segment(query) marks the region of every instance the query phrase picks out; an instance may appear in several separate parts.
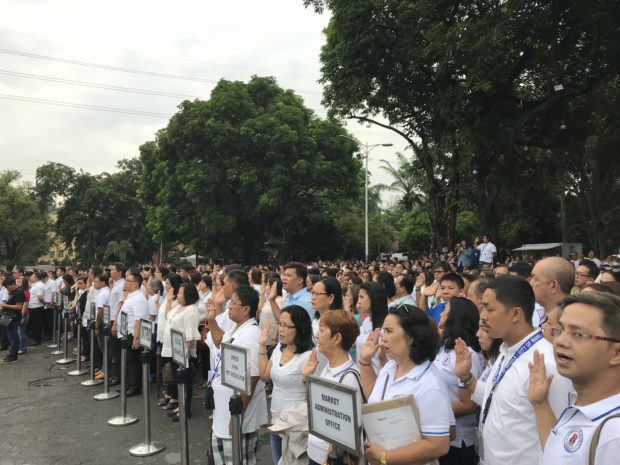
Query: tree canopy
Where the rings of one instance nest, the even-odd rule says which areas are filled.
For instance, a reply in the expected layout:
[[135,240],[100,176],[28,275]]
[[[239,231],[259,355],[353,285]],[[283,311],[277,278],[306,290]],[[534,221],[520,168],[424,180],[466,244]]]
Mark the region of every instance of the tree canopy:
[[268,257],[289,257],[306,258],[335,253],[343,242],[336,229],[336,207],[344,200],[351,201],[359,197],[358,175],[361,163],[353,157],[356,144],[339,136],[346,134],[340,123],[331,119],[319,119],[292,91],[281,89],[273,78],[254,77],[247,83],[221,80],[207,101],[184,101],[167,126],[158,133],[155,140],[145,143],[140,149],[140,160],[144,166],[140,191],[141,200],[147,205],[147,227],[154,237],[168,245],[183,244],[192,252],[218,254],[252,260]]

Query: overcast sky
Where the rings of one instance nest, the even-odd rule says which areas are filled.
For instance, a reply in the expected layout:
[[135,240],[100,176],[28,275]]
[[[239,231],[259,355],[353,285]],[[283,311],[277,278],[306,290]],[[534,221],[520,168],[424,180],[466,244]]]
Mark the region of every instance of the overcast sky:
[[[142,0],[96,2],[71,0],[0,0],[0,169],[20,170],[26,180],[34,180],[35,168],[49,161],[59,162],[94,174],[114,170],[118,160],[137,156],[140,144],[154,138],[155,131],[165,126],[181,100],[197,98],[207,99],[216,82],[222,78],[247,82],[252,75],[274,76],[282,87],[295,90],[320,117],[326,115],[321,100],[319,52],[325,40],[323,30],[329,19],[328,14],[318,15],[302,6],[302,0],[230,0],[226,2]],[[406,149],[404,140],[378,127],[367,127],[351,123],[348,128],[362,143],[394,143],[390,148],[379,147],[372,151],[370,159],[371,183],[389,183],[390,179],[377,167],[380,159],[395,160],[394,152]],[[118,91],[66,83],[59,80],[176,94],[172,97]],[[118,71],[109,68],[119,68],[200,79],[188,80]],[[129,110],[123,113],[69,107],[66,103]]]

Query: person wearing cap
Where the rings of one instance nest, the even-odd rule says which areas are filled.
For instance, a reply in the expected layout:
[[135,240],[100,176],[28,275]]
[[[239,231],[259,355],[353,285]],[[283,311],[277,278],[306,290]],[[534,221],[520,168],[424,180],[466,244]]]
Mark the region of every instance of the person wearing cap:
[[531,372],[528,395],[536,413],[536,422],[541,443],[544,447],[543,465],[567,464],[617,464],[620,453],[620,298],[607,293],[589,292],[566,297],[560,305],[560,316],[557,326],[552,328],[554,356],[559,374],[571,380],[575,392],[569,396],[569,403],[556,420],[549,404],[549,387],[553,378],[546,373],[544,356],[537,354],[530,366]]

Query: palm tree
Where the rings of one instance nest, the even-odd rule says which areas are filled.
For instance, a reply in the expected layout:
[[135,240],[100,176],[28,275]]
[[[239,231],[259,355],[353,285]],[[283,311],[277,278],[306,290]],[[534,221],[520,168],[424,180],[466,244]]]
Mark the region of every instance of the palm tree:
[[400,193],[402,196],[399,203],[404,207],[405,211],[411,211],[417,206],[421,206],[425,201],[425,197],[423,193],[418,190],[419,183],[417,179],[416,173],[412,162],[407,159],[402,153],[397,152],[398,166],[396,167],[386,160],[380,160],[381,165],[380,168],[389,174],[393,178],[393,182],[388,185],[378,185],[379,189],[383,189]]

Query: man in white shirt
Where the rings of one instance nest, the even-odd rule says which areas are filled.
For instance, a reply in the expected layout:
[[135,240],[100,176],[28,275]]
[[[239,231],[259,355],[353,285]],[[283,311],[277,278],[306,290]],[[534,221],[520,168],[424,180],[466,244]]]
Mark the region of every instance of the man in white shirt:
[[415,306],[415,301],[413,296],[414,290],[414,282],[412,277],[408,274],[400,274],[395,277],[394,281],[396,292],[395,299],[390,306],[396,306],[404,304]]
[[[126,336],[127,344],[126,369],[127,379],[126,388],[126,395],[129,397],[139,394],[141,390],[140,340],[140,319],[148,319],[148,307],[146,298],[140,289],[142,282],[142,277],[140,273],[137,269],[131,269],[126,272],[123,285],[125,296],[120,309],[118,318],[115,323],[118,327],[121,323],[120,313],[125,313],[127,321],[127,332]],[[118,339],[122,338],[120,327],[117,332]]]
[[43,332],[44,334],[43,341],[48,341],[52,339],[54,312],[53,308],[54,300],[54,294],[56,290],[56,285],[53,279],[51,279],[47,272],[41,275],[41,280],[45,286],[44,299],[43,322]]
[[109,297],[110,293],[109,284],[109,275],[97,273],[94,278],[93,283],[96,292],[95,297],[96,314],[95,329],[95,333],[97,340],[99,350],[95,352],[95,361],[93,361],[97,370],[96,376],[101,379],[103,379],[103,372],[101,372],[102,368],[104,351],[104,338],[102,330],[103,324],[103,308],[105,305],[109,305]]
[[[530,283],[534,291],[536,303],[543,307],[546,315],[554,308],[570,293],[575,281],[575,269],[569,261],[559,257],[548,257],[539,261],[534,267],[531,274]],[[546,316],[540,321],[541,325],[546,320]]]
[[28,304],[29,319],[31,331],[31,336],[33,340],[31,345],[35,346],[40,344],[42,339],[44,302],[45,286],[40,279],[40,273],[36,272],[30,276],[30,298]]
[[535,413],[528,399],[529,369],[527,364],[533,360],[535,350],[544,355],[547,372],[555,375],[550,387],[549,402],[555,415],[559,416],[566,404],[566,399],[571,388],[569,380],[558,375],[552,355],[554,347],[543,338],[542,330],[532,328],[531,322],[534,305],[534,292],[528,282],[522,278],[511,275],[504,275],[489,283],[482,296],[481,303],[480,326],[492,338],[502,338],[504,342],[500,348],[500,353],[486,381],[476,380],[471,374],[471,355],[464,341],[459,339],[455,348],[457,358],[455,370],[463,385],[472,391],[472,399],[481,406],[479,433],[480,465],[536,465],[543,455],[537,432],[533,427],[535,421]]
[[[258,342],[260,334],[260,330],[255,318],[258,309],[259,299],[258,293],[252,287],[244,285],[237,287],[232,296],[229,311],[229,317],[235,323],[234,327],[225,333],[213,334],[213,347],[220,352],[222,342],[229,342],[248,349],[251,382],[250,395],[241,395],[243,404],[242,427],[242,440],[245,448],[242,460],[243,465],[255,465],[258,446],[258,429],[268,420],[266,398],[264,390],[264,383],[259,379],[258,350]],[[230,433],[231,418],[228,403],[234,391],[222,385],[218,367],[218,373],[212,381],[214,392],[216,408],[213,415],[213,431],[212,446],[216,465],[232,465],[232,439]],[[217,326],[215,321],[216,313],[214,307],[210,306],[207,310],[207,321],[210,327]],[[216,366],[219,366],[219,357]]]
[[483,243],[477,247],[480,252],[479,264],[481,268],[485,266],[492,267],[497,251],[496,246],[490,241],[490,237],[487,235],[483,235]]
[[110,311],[112,326],[109,349],[112,362],[110,381],[110,385],[117,385],[120,381],[120,366],[121,352],[120,339],[117,338],[117,329],[116,320],[122,304],[124,293],[123,289],[125,269],[123,263],[117,262],[110,267],[110,277],[113,283],[109,298]]
[[[558,372],[572,381],[576,393],[569,398],[570,403],[556,420],[550,407],[548,398],[549,380],[542,357],[534,360],[530,382],[530,399],[534,407],[541,444],[545,444],[543,465],[562,465],[611,464],[618,463],[620,456],[620,320],[618,316],[620,309],[620,298],[610,293],[589,292],[567,297],[561,304],[558,327],[552,328],[554,351]],[[589,460],[590,453],[594,454],[594,462]]]

